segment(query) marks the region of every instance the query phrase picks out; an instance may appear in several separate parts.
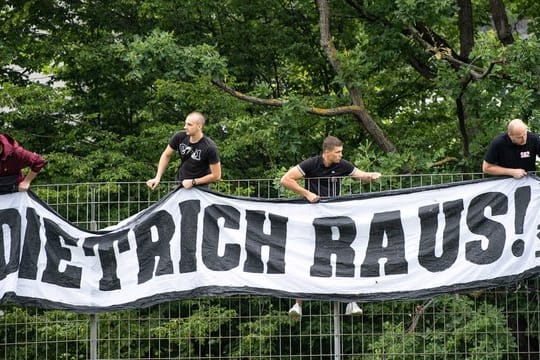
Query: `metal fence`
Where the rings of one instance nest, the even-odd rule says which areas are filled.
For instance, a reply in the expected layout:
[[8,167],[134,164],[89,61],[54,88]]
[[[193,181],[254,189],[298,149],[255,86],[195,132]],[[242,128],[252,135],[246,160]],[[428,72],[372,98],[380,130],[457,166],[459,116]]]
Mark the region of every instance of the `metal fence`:
[[[250,296],[213,297],[169,302],[147,308],[92,315],[19,307],[8,303],[0,307],[0,358],[7,359],[288,359],[533,359],[539,359],[540,313],[537,287],[536,280],[518,284],[514,287],[494,289],[461,294],[443,295],[424,301],[394,301],[362,304],[363,316],[344,316],[344,303],[323,301],[307,301],[304,306],[304,313],[300,321],[291,320],[287,313],[293,299]],[[112,225],[156,202],[175,187],[173,183],[162,183],[157,191],[149,191],[143,182],[36,185],[32,190],[53,209],[74,224],[92,230]],[[481,178],[481,174],[432,174],[426,175],[386,176],[374,183],[364,184],[343,178],[341,195],[427,186]],[[232,195],[268,198],[282,198],[296,196],[281,187],[278,179],[224,180],[212,188],[217,191]]]

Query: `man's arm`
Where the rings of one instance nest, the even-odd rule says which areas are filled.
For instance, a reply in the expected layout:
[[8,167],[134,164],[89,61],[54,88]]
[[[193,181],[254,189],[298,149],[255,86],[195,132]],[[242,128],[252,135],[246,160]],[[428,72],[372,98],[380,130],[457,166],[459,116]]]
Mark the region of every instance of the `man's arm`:
[[[197,185],[207,184],[221,180],[221,163],[219,162],[214,164],[210,164],[210,173],[202,177],[195,179]],[[193,187],[193,179],[184,179],[182,182],[182,186],[187,189]]]
[[162,153],[160,157],[156,174],[153,179],[149,179],[146,183],[149,188],[153,190],[158,186],[162,177],[165,172],[168,165],[170,161],[171,156],[176,152],[169,144]]
[[21,183],[19,183],[18,188],[19,191],[28,191],[32,182],[45,165],[45,161],[43,157],[20,146],[15,148],[15,155],[21,165],[21,168],[29,167],[29,171]]
[[305,197],[309,202],[313,203],[319,201],[320,196],[306,189],[299,185],[297,181],[303,178],[303,176],[297,166],[295,166],[287,171],[287,173],[282,176],[281,180],[281,184],[288,189],[293,191],[299,195]]
[[377,172],[366,172],[362,171],[357,168],[355,168],[355,169],[352,175],[351,175],[355,180],[367,182],[371,182],[380,178],[381,177],[381,173]]
[[506,168],[495,164],[492,164],[484,160],[482,165],[482,169],[483,173],[495,176],[511,176],[517,179],[519,179],[527,175],[527,172],[523,169]]
[[32,170],[29,170],[29,171],[21,183],[19,183],[18,187],[18,191],[22,192],[23,191],[28,191],[32,182],[36,177],[38,174],[39,173]]

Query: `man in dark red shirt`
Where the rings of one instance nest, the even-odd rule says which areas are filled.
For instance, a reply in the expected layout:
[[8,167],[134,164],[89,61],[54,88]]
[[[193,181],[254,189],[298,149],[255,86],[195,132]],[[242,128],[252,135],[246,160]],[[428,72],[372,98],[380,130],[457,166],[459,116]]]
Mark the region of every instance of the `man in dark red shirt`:
[[[29,189],[30,185],[37,175],[45,165],[45,160],[39,155],[23,148],[17,141],[7,134],[0,134],[0,191],[4,192],[25,191]],[[22,170],[28,166],[29,170],[25,176]]]

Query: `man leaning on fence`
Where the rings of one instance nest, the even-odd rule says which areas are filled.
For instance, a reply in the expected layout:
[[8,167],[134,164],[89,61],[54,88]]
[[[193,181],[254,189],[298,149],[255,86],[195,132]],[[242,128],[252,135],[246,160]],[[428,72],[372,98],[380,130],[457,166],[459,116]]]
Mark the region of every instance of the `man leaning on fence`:
[[[22,147],[14,138],[7,134],[0,134],[0,193],[6,193],[29,190],[30,186],[32,182],[45,165],[45,161],[41,156]],[[29,168],[28,172],[24,175],[22,169]]]
[[167,146],[161,155],[155,177],[147,181],[147,186],[153,190],[158,186],[173,154],[177,151],[181,159],[181,163],[177,171],[176,178],[177,183],[182,187],[188,189],[197,186],[206,186],[221,179],[221,166],[219,154],[217,147],[213,140],[203,134],[203,130],[206,120],[203,114],[199,112],[192,112],[185,119],[184,131],[179,131],[172,136]]
[[537,157],[540,153],[540,139],[538,135],[529,131],[527,126],[521,119],[514,119],[509,122],[507,132],[501,134],[493,139],[484,158],[482,166],[482,171],[487,174],[497,176],[511,176],[517,179],[524,177],[527,173],[536,171],[536,161]]
[[[304,197],[311,203],[316,203],[322,197],[332,197],[339,196],[342,177],[349,176],[356,180],[369,182],[379,179],[381,174],[377,172],[365,172],[360,170],[353,164],[346,160],[342,159],[343,153],[343,144],[341,140],[333,136],[329,136],[324,139],[323,144],[322,154],[311,157],[301,162],[289,170],[281,179],[281,183],[287,188]],[[294,319],[299,319],[302,314],[302,300],[296,299],[295,303],[289,311],[289,316]],[[362,309],[354,302],[347,304],[346,311],[346,315],[362,315]],[[304,177],[304,188],[296,182]]]

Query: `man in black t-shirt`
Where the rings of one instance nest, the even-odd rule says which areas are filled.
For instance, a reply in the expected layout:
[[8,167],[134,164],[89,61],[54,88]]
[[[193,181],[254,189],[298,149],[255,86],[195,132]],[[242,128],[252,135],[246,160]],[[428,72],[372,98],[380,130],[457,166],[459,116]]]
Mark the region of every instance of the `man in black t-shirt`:
[[540,153],[540,137],[534,133],[528,131],[527,125],[521,119],[515,119],[509,122],[507,132],[499,135],[493,139],[485,156],[482,166],[482,171],[487,174],[498,176],[511,176],[517,179],[524,177],[527,173],[536,171],[536,161],[537,157]]
[[[358,169],[349,161],[342,159],[343,151],[343,143],[337,138],[333,136],[327,136],[323,142],[323,151],[321,155],[314,156],[303,161],[291,169],[281,178],[281,182],[285,187],[306,198],[309,202],[314,203],[320,200],[321,197],[332,197],[339,196],[342,176],[350,176],[356,180],[369,182],[379,179],[381,174],[377,172],[365,172]],[[300,318],[302,314],[302,300],[296,299],[295,303],[289,311],[289,316],[294,319]],[[354,302],[350,302],[346,308],[346,315],[362,315],[362,309]],[[305,183],[304,187],[300,186],[297,181],[303,178],[305,179]]]
[[[377,172],[365,172],[358,169],[349,161],[342,159],[343,151],[343,143],[337,138],[329,135],[323,142],[323,154],[308,158],[289,170],[281,179],[281,183],[287,188],[306,198],[309,201],[313,203],[318,201],[322,197],[330,197],[339,196],[342,177],[349,176],[357,180],[370,182],[379,178],[381,174]],[[305,186],[301,187],[297,181],[303,178],[305,179]]]
[[[540,154],[540,139],[538,135],[529,131],[527,126],[521,119],[514,119],[509,122],[507,132],[499,135],[493,139],[486,154],[482,165],[482,169],[484,173],[496,176],[511,176],[517,179],[523,178],[528,172],[536,172],[536,162],[537,158]],[[536,296],[536,280],[533,276],[525,281],[529,295]],[[517,284],[515,289],[519,289],[521,285]]]
[[192,112],[186,117],[184,131],[177,132],[171,138],[167,146],[161,155],[155,178],[147,180],[147,186],[153,190],[159,185],[161,178],[165,171],[173,154],[177,152],[181,158],[181,162],[176,175],[176,181],[183,187],[188,189],[194,186],[206,186],[221,179],[221,167],[219,153],[216,145],[214,141],[204,135],[202,130],[205,123],[205,118],[200,112]]

